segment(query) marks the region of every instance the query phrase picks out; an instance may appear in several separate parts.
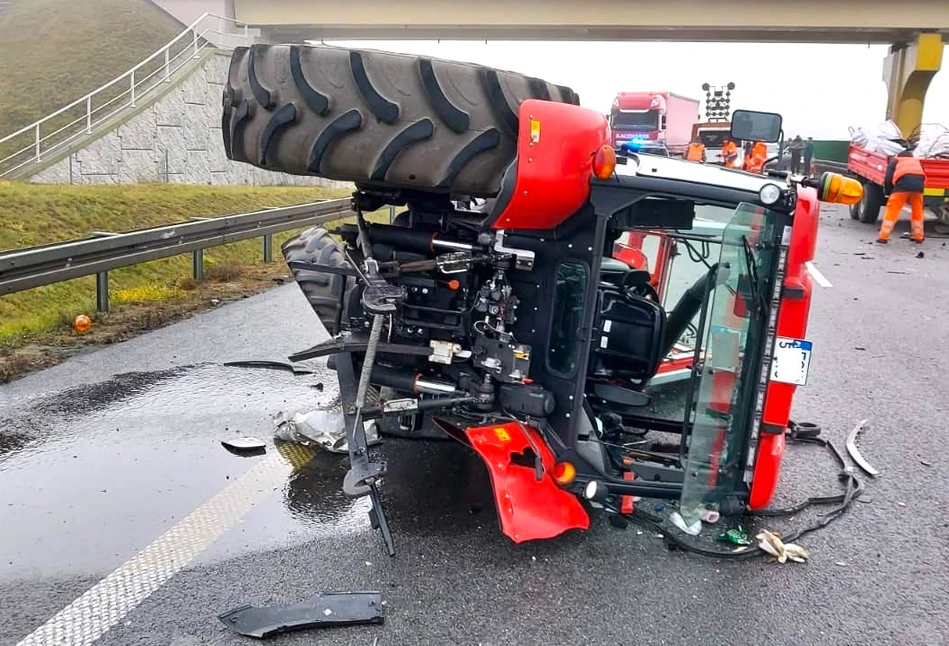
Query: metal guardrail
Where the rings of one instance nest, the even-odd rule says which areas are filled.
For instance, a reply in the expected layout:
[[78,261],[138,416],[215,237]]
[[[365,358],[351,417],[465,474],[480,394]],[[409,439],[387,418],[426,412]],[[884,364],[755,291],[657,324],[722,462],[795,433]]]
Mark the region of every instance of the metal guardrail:
[[145,262],[192,252],[195,278],[201,279],[203,263],[203,249],[258,237],[264,237],[264,262],[272,260],[272,234],[301,227],[321,224],[356,215],[351,208],[351,198],[341,198],[221,217],[202,219],[122,233],[96,232],[91,238],[45,245],[0,253],[0,296],[90,275],[97,275],[97,306],[99,311],[108,311],[108,271]]
[[136,107],[138,102],[169,83],[189,62],[200,57],[201,52],[209,46],[229,50],[237,46],[252,44],[258,32],[235,20],[209,13],[205,13],[160,49],[121,75],[95,90],[33,123],[0,139],[0,148],[21,146],[0,159],[0,178],[10,175],[32,163],[40,163],[43,158],[64,148],[74,141],[92,134],[96,128],[122,111]]

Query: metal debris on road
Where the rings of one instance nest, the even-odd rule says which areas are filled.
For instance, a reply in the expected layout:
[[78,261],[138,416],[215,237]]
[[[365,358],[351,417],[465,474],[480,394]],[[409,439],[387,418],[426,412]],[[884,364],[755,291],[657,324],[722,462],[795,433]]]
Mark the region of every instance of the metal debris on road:
[[[317,447],[332,453],[343,454],[348,453],[344,416],[340,407],[336,407],[329,409],[317,409],[306,413],[298,412],[291,415],[281,412],[273,418],[276,425],[275,438],[279,440]],[[367,445],[372,446],[381,442],[374,421],[364,422]]]
[[221,443],[229,452],[243,457],[255,455],[261,455],[266,453],[266,444],[257,438],[253,437],[244,437],[231,440],[222,440]]
[[865,429],[868,420],[865,419],[858,423],[848,435],[846,441],[846,448],[851,457],[858,466],[871,477],[874,477],[880,473],[866,461],[856,447],[856,439],[858,434]]
[[219,619],[234,633],[260,639],[287,632],[307,629],[362,624],[384,624],[383,604],[380,592],[324,592],[309,601],[297,604],[260,607],[245,605],[219,615]]

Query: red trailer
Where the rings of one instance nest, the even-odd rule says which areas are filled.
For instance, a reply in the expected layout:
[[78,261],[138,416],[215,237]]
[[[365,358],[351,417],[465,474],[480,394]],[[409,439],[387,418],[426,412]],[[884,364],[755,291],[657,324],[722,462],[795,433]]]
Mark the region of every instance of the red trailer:
[[[875,224],[886,201],[883,184],[887,166],[891,158],[882,153],[871,151],[851,143],[848,158],[848,172],[861,181],[864,187],[862,200],[850,206],[850,213],[852,218],[868,224]],[[927,178],[925,197],[925,206],[932,209],[941,220],[949,221],[949,159],[920,159]]]

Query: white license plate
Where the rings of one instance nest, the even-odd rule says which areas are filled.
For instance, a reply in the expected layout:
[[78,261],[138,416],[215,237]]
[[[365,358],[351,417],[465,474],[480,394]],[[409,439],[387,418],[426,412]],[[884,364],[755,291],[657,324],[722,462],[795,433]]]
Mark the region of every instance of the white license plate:
[[812,351],[812,341],[782,337],[777,337],[771,367],[771,381],[802,386],[806,385]]

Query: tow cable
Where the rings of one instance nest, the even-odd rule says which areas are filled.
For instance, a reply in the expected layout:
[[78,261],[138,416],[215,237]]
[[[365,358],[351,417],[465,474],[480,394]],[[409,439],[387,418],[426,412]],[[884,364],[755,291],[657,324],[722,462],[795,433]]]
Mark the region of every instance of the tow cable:
[[[779,534],[781,541],[789,543],[807,534],[827,526],[846,512],[864,491],[864,486],[856,476],[854,468],[846,463],[843,456],[832,442],[819,437],[821,429],[819,425],[790,422],[786,435],[790,442],[819,445],[828,449],[840,467],[838,477],[845,487],[844,494],[811,497],[792,507],[760,510],[745,512],[744,517],[778,517],[795,515],[812,506],[825,505],[838,505],[811,524],[787,533]],[[660,534],[671,551],[680,550],[710,557],[739,559],[767,555],[766,551],[754,544],[732,551],[711,549],[699,546],[669,532],[661,517],[645,511],[638,507],[631,513],[624,513],[611,505],[603,505],[610,511],[623,518]]]

